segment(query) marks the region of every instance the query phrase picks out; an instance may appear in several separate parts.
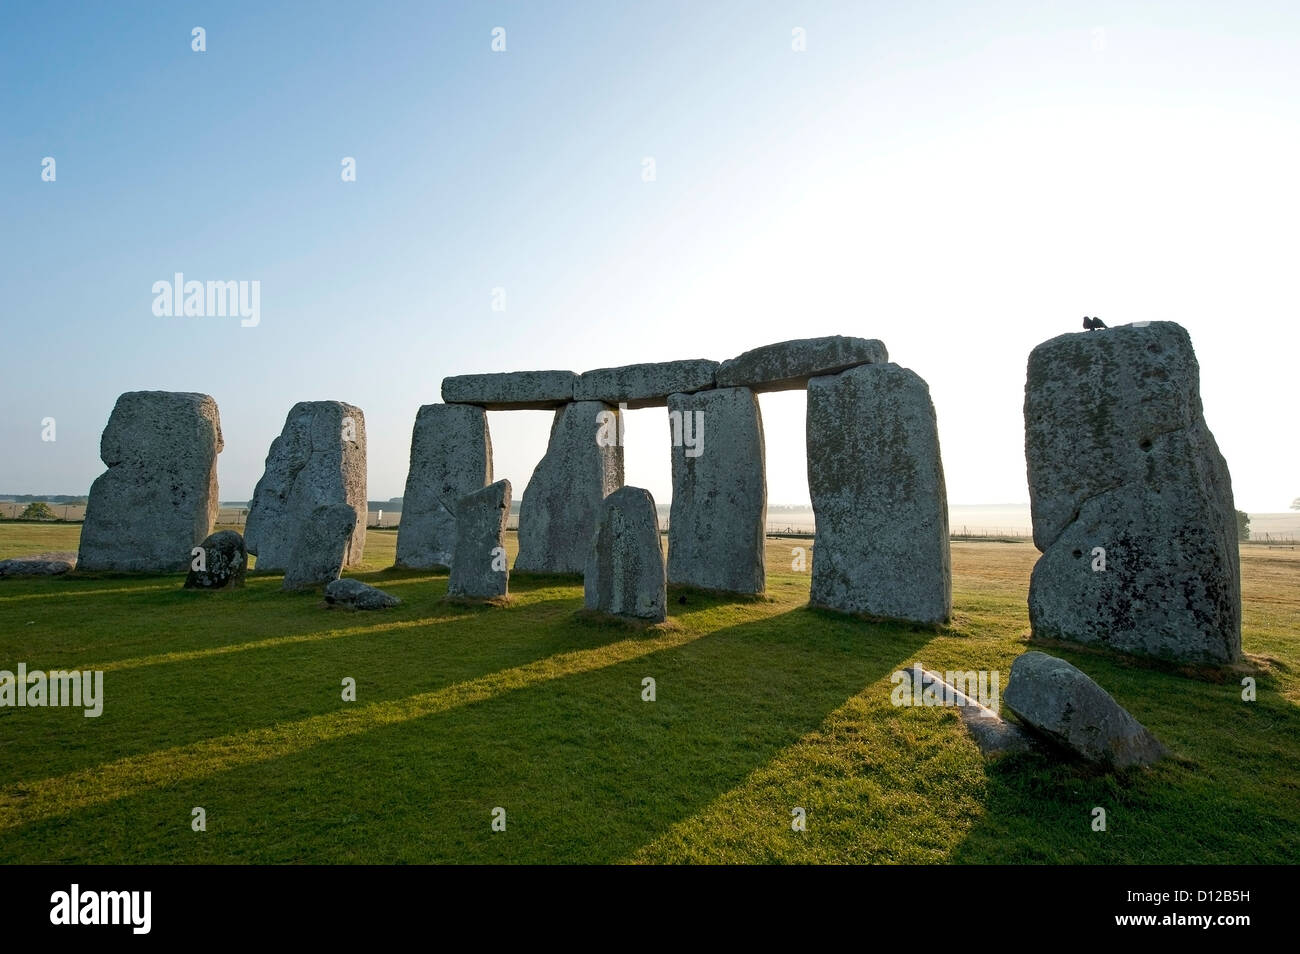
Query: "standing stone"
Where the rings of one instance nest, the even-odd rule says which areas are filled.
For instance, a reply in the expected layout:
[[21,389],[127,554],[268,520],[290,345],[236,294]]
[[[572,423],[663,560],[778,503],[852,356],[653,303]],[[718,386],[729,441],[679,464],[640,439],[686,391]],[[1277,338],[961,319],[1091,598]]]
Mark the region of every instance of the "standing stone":
[[1168,754],[1164,746],[1124,708],[1092,679],[1065,660],[1032,650],[1014,660],[1004,700],[1008,708],[1035,732],[1090,761],[1121,769],[1152,764]]
[[296,403],[289,413],[282,432],[270,445],[263,476],[256,485],[245,527],[245,540],[248,552],[257,556],[257,570],[285,570],[290,566],[308,521],[320,506],[338,503],[348,504],[354,511],[353,529],[344,549],[344,566],[359,565],[363,553],[368,505],[366,494],[366,436],[364,415],[360,409],[338,401]]
[[284,569],[283,590],[292,590],[309,588],[339,579],[355,524],[356,511],[347,503],[334,503],[317,506],[303,523],[298,525],[295,545],[288,564]]
[[[623,449],[615,436],[623,425],[617,409],[600,402],[574,402],[558,409],[553,420],[547,451],[535,469],[521,501],[518,536],[519,549],[514,568],[518,571],[562,573],[582,573],[586,565],[598,508],[604,497],[623,484]],[[597,438],[608,432],[609,440],[598,443]]]
[[449,596],[492,599],[506,596],[508,592],[508,573],[505,548],[505,536],[512,498],[512,489],[509,481],[504,479],[460,498],[456,503],[457,539],[447,590]]
[[101,438],[100,457],[109,468],[92,483],[80,539],[77,568],[84,571],[183,571],[189,566],[192,548],[211,532],[219,507],[216,463],[223,444],[217,404],[210,396],[198,393],[139,391],[123,393],[118,399]]
[[1043,552],[1033,571],[1029,594],[1029,616],[1035,636],[1105,645],[1121,651],[1193,662],[1225,663],[1241,657],[1239,553],[1233,496],[1228,468],[1204,420],[1199,392],[1199,369],[1188,333],[1174,322],[1154,322],[1059,336],[1034,348],[1029,359],[1025,399],[1026,455],[1035,545]]
[[864,366],[833,376],[815,378],[809,382],[807,413],[808,478],[816,525],[810,603],[835,610],[924,623],[939,623],[950,619],[952,602],[946,492],[934,410],[925,381],[912,371],[891,363]]
[[600,505],[595,534],[587,558],[584,583],[584,602],[588,610],[650,622],[663,622],[666,617],[666,576],[655,502],[646,489],[625,486],[609,494]]
[[413,428],[408,476],[406,482],[397,539],[395,564],[402,567],[423,569],[451,566],[456,543],[456,506],[460,498],[492,483],[492,450],[486,414],[482,408],[468,405],[432,404],[420,408]]
[[209,535],[199,546],[202,552],[201,569],[196,567],[196,557],[192,556],[190,567],[184,587],[192,589],[215,589],[239,587],[244,585],[247,563],[247,555],[243,539],[239,533],[231,530],[223,530]]
[[748,388],[730,388],[674,395],[668,399],[673,487],[669,526],[668,578],[671,583],[736,593],[755,594],[765,591],[764,549],[766,516],[765,451],[761,415],[756,396]]

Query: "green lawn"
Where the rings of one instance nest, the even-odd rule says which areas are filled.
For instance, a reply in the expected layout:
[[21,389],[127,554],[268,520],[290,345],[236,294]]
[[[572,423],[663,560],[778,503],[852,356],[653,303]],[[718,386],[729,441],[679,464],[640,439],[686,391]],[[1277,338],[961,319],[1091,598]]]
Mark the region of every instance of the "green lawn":
[[[96,720],[70,709],[0,708],[0,862],[1238,862],[1300,862],[1300,553],[1249,547],[1243,550],[1247,664],[1226,676],[1180,674],[1101,653],[1049,646],[1097,679],[1177,753],[1153,771],[1111,777],[1035,754],[985,762],[951,710],[892,707],[890,674],[918,659],[930,669],[1001,670],[1004,685],[1013,659],[1027,648],[1026,586],[1035,551],[1026,544],[954,543],[955,619],[943,632],[861,622],[806,609],[809,574],[790,570],[793,539],[768,542],[770,602],[671,598],[672,629],[644,632],[575,619],[583,597],[579,581],[515,576],[508,608],[444,605],[446,575],[391,571],[395,533],[370,531],[361,577],[403,598],[401,607],[373,615],[326,609],[317,594],[281,594],[278,577],[252,577],[243,591],[184,592],[179,576],[0,580],[0,668],[104,670],[105,712]],[[0,523],[0,556],[75,549],[78,526]],[[1258,702],[1241,702],[1240,678],[1258,677]],[[1090,829],[1095,806],[1107,809],[1108,831]],[[807,810],[807,832],[790,830],[794,807]],[[206,809],[207,832],[191,831],[193,807]],[[341,700],[343,678],[357,680],[357,702]],[[506,808],[507,831],[492,832],[491,811]],[[657,682],[657,701],[642,702],[642,678]]]

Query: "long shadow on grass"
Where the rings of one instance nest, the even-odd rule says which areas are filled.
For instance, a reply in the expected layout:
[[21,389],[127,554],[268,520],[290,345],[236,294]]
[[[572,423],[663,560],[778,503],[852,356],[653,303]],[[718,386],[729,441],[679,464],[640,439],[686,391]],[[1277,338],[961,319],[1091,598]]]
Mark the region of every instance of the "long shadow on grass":
[[[296,632],[286,634],[274,624],[249,632],[237,624],[250,610],[240,602],[226,603],[235,616],[209,604],[200,608],[219,617],[206,623],[223,634],[206,647],[100,662],[82,655],[78,663],[58,664],[49,651],[19,655],[32,668],[104,668],[104,712],[98,719],[87,719],[79,708],[0,708],[0,786],[34,782],[124,759],[326,715],[341,709],[343,678],[355,679],[357,704],[390,702],[443,689],[577,650],[585,650],[626,636],[555,625],[556,616],[566,621],[581,600],[574,597],[525,600],[504,610],[447,606],[431,599],[410,608],[414,619],[401,619],[398,612],[367,613],[328,610],[317,605],[319,598],[280,593],[268,603],[289,613]],[[269,632],[274,635],[241,643],[230,640]]]
[[[1300,753],[1300,710],[1281,695],[1276,677],[1260,676],[1257,702],[1243,703],[1237,676],[1216,682],[1194,679],[1109,652],[1075,650],[1057,644],[1047,651],[1065,658],[1090,675],[1172,750],[1173,756],[1149,770],[1115,774],[1094,770],[1054,752],[1008,759],[987,768],[986,812],[954,852],[952,861],[964,863],[1205,864],[1300,863],[1300,844],[1293,835],[1300,820],[1300,796],[1293,774],[1281,767],[1294,765]],[[1105,810],[1105,831],[1093,830],[1098,807]]]
[[[848,699],[913,656],[934,634],[840,618],[800,609],[703,633],[620,638],[564,665],[453,700],[455,705],[402,714],[256,762],[201,776],[158,777],[152,790],[125,789],[112,801],[77,805],[61,818],[32,819],[13,842],[14,860],[33,857],[112,861],[390,862],[614,861],[703,808],[816,726]],[[187,827],[191,805],[203,805],[220,823],[220,837],[194,837]],[[491,812],[496,806],[507,809],[507,832],[491,832]],[[655,678],[656,701],[643,701],[645,677]],[[83,856],[87,842],[103,846],[93,859]],[[590,626],[569,624],[576,634],[592,639]]]

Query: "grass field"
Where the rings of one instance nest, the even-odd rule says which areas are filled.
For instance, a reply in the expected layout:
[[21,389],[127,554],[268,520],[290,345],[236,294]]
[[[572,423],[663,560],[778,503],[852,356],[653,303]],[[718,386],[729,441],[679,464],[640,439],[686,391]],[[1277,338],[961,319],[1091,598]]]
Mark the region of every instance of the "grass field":
[[[1086,670],[1170,746],[1176,757],[1147,772],[1115,777],[1032,754],[985,762],[951,710],[892,707],[890,674],[916,660],[933,669],[1000,670],[1003,681],[1027,642],[1026,587],[1036,552],[1027,544],[953,543],[955,619],[941,632],[862,622],[806,609],[809,574],[790,570],[793,539],[768,542],[769,602],[730,602],[696,594],[670,599],[673,629],[647,633],[575,619],[583,601],[580,582],[516,575],[508,608],[445,605],[446,575],[391,571],[395,534],[372,530],[359,577],[402,597],[404,605],[376,615],[326,609],[317,594],[281,594],[278,577],[252,577],[243,591],[184,592],[180,576],[0,580],[0,668],[104,670],[104,715],[90,720],[78,709],[0,708],[0,862],[932,862],[1235,863],[1300,862],[1300,551],[1243,548],[1246,664],[1232,673],[1188,675],[1078,648],[1044,647]],[[0,524],[0,557],[76,548],[78,526]],[[1258,701],[1241,701],[1241,676],[1258,678]],[[1107,809],[1107,831],[1091,830],[1093,807]],[[507,831],[491,831],[492,809],[506,808]],[[794,807],[806,809],[807,832],[791,831]],[[642,679],[656,679],[657,701],[642,702]],[[357,701],[341,700],[343,678],[356,679]],[[190,829],[195,806],[206,810],[207,831]]]

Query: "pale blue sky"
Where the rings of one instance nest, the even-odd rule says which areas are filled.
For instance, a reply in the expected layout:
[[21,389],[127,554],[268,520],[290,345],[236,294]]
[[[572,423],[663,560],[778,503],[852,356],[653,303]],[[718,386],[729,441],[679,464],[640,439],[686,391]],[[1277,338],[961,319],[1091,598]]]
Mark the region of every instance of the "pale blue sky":
[[[1206,414],[1232,470],[1239,507],[1281,511],[1300,491],[1300,454],[1294,434],[1300,203],[1300,7],[1293,3],[525,3],[499,4],[4,4],[0,31],[0,392],[0,492],[83,493],[101,469],[97,440],[118,393],[136,389],[201,390],[217,398],[227,446],[219,461],[222,499],[247,498],[290,405],[302,399],[346,399],[367,413],[371,499],[402,494],[413,416],[449,374],[733,355],[772,340],[836,333],[883,338],[894,358],[931,382],[952,502],[1025,501],[1021,403],[1028,350],[1093,313],[1110,322],[1175,319],[1189,328],[1201,359]],[[188,279],[261,281],[261,322],[154,316],[152,285],[180,270]],[[802,393],[764,396],[770,501],[806,501]],[[492,414],[497,470],[521,492],[545,443],[549,414]],[[669,499],[668,428],[662,411],[634,412],[629,422],[627,479]],[[356,157],[357,182],[340,181],[342,157]],[[206,28],[207,52],[191,51],[192,27]],[[57,419],[57,441],[40,441],[44,417]],[[791,50],[792,28],[806,30],[807,52]],[[56,158],[57,180],[41,181],[44,156]],[[490,50],[495,26],[506,28],[506,52]],[[643,158],[655,158],[657,181],[642,182]],[[492,311],[493,288],[506,289],[506,312]]]

